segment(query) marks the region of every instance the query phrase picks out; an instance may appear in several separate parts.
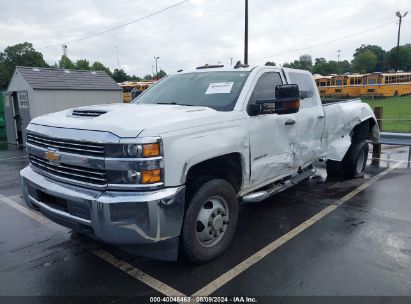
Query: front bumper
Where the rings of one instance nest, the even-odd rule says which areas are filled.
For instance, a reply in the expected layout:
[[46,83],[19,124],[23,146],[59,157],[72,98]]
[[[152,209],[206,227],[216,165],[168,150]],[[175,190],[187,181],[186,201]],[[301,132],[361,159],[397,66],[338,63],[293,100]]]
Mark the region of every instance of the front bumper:
[[53,221],[107,243],[131,248],[137,244],[144,248],[151,244],[161,248],[157,243],[169,243],[177,247],[184,214],[185,186],[143,192],[129,191],[98,191],[59,182],[46,177],[35,172],[29,165],[20,172],[24,198],[30,206],[34,207]]

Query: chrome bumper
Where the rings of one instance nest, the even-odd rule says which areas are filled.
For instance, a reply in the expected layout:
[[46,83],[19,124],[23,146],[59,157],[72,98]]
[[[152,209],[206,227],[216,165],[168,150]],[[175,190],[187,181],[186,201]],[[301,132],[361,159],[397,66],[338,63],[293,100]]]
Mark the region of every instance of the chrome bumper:
[[34,207],[54,221],[69,228],[85,233],[96,239],[115,245],[147,245],[178,238],[180,234],[184,213],[185,186],[143,192],[117,191],[103,191],[93,190],[59,182],[38,174],[29,165],[20,172],[24,197],[30,206]]

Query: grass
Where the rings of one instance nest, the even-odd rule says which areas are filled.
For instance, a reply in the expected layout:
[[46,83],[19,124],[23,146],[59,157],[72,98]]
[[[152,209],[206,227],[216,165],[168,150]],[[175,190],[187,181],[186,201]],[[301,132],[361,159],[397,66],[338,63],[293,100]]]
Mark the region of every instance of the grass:
[[411,133],[411,96],[410,95],[406,96],[397,97],[377,98],[362,98],[362,101],[368,103],[373,109],[376,107],[383,107],[382,130],[388,132],[392,132]]

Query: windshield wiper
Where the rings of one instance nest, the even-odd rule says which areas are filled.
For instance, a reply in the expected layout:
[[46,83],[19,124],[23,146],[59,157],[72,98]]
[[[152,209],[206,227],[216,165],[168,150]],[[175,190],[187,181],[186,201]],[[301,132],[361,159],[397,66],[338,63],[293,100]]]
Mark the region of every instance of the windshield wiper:
[[158,102],[155,104],[166,105],[173,105],[188,106],[195,106],[197,105],[186,104],[182,104],[174,102]]

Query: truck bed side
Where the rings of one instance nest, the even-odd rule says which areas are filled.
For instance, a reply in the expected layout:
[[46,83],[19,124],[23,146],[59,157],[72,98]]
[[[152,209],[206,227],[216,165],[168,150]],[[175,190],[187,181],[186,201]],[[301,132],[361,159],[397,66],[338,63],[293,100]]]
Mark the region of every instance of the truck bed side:
[[329,103],[324,105],[325,119],[324,133],[322,139],[322,147],[326,158],[337,161],[341,161],[351,144],[354,128],[357,126],[364,128],[363,133],[370,140],[378,143],[379,135],[378,123],[372,110],[368,104],[364,103],[359,99],[354,99],[343,102],[339,102]]

